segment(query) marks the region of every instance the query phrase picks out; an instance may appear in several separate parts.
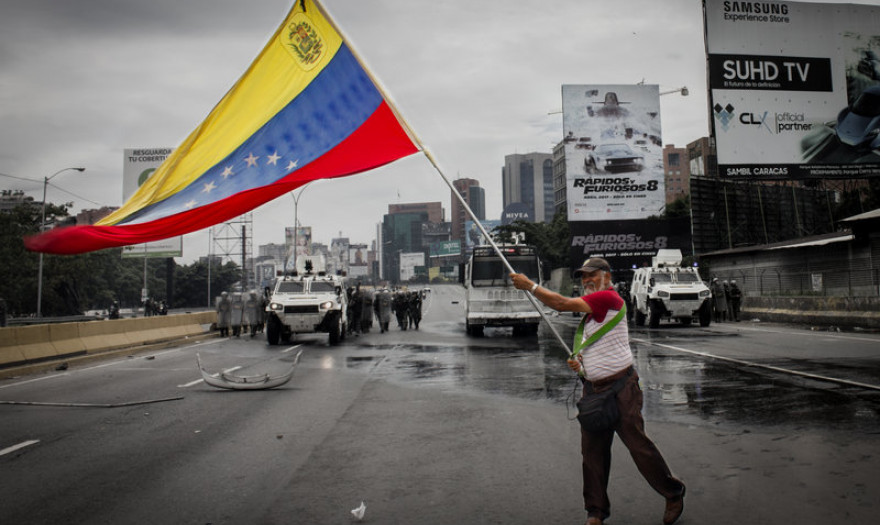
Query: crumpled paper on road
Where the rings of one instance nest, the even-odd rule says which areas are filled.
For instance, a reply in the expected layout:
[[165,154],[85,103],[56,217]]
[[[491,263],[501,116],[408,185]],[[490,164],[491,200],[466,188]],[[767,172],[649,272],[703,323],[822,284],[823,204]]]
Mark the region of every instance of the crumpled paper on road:
[[364,502],[362,501],[359,507],[351,510],[351,513],[356,520],[361,521],[365,514],[366,507]]

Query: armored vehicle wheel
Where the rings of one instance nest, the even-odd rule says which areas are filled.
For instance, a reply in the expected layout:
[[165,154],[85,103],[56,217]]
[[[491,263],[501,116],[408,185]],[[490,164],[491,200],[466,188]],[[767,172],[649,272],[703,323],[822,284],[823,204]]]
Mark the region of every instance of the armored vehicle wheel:
[[276,345],[279,343],[281,332],[281,325],[279,320],[272,314],[267,321],[266,325],[266,329],[267,341],[269,345]]
[[705,300],[701,306],[699,310],[699,320],[700,326],[705,327],[709,326],[711,322],[712,318],[712,314],[710,302],[709,300]]
[[329,344],[334,346],[339,344],[343,336],[345,327],[343,322],[341,320],[341,316],[336,313],[336,317],[331,324],[329,331]]
[[660,319],[662,312],[662,307],[655,301],[649,302],[649,318],[648,320],[649,328],[658,328],[660,323]]
[[635,325],[638,326],[644,326],[646,318],[646,315],[639,310],[635,310]]

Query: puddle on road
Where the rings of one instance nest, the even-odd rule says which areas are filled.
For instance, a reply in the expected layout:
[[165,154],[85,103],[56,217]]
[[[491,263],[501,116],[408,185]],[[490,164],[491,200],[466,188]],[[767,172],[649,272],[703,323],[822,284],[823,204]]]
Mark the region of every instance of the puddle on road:
[[[648,345],[633,344],[636,367],[640,374],[645,398],[644,413],[648,419],[672,421],[688,424],[703,423],[732,423],[742,425],[767,426],[785,424],[809,427],[842,427],[872,433],[880,433],[880,393],[844,388],[824,382],[803,380],[780,374],[744,368],[731,364],[667,351]],[[347,367],[370,368],[370,372],[386,379],[445,389],[470,390],[530,399],[548,399],[564,404],[576,391],[580,396],[580,385],[565,364],[566,353],[553,337],[517,338],[502,333],[469,340],[468,346],[421,345],[371,346],[371,352],[382,356],[346,358]],[[562,337],[573,337],[573,326],[570,333],[561,333]]]

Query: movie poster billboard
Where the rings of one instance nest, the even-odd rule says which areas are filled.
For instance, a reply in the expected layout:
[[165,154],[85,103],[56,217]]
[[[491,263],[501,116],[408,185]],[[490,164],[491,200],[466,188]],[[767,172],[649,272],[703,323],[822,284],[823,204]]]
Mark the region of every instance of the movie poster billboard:
[[664,179],[658,85],[562,85],[563,124],[568,214],[568,221],[628,220],[645,218],[662,213],[665,203]]
[[[156,170],[173,150],[173,148],[124,148],[123,175],[123,190],[122,201],[126,202],[135,192]],[[182,235],[150,242],[124,246],[122,248],[122,258],[156,257],[161,258],[182,256]]]
[[705,27],[712,127],[716,143],[719,176],[740,179],[863,178],[880,174],[880,137],[877,133],[880,110],[880,7],[850,4],[705,0]]
[[288,250],[289,258],[293,259],[294,251],[297,257],[311,255],[312,228],[309,226],[306,227],[301,226],[297,227],[285,227],[285,240]]
[[[466,251],[470,252],[476,246],[488,245],[489,243],[485,238],[473,220],[469,220],[465,222]],[[493,229],[503,224],[501,220],[484,220],[480,222],[485,230],[491,235],[493,234]]]
[[651,264],[651,257],[656,256],[659,249],[679,249],[684,256],[693,255],[689,216],[663,219],[650,219],[630,221],[610,221],[576,222],[570,223],[571,236],[570,259],[575,270],[588,257],[604,257],[615,270],[633,269]]
[[368,264],[368,246],[365,244],[353,244],[349,246],[349,266],[362,266],[366,267]]

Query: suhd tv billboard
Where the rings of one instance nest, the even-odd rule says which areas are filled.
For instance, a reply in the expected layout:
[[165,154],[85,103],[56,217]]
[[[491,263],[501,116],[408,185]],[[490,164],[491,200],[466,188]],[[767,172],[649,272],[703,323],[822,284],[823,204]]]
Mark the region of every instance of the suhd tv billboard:
[[850,4],[705,0],[705,27],[712,126],[716,144],[719,176],[740,179],[865,178],[880,175],[880,7]]

